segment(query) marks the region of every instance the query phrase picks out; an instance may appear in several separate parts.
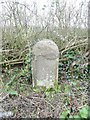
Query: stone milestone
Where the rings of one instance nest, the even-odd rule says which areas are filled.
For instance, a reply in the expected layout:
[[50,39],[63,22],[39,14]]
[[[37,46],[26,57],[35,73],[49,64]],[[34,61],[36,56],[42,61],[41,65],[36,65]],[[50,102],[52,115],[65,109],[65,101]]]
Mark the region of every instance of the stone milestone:
[[33,87],[36,86],[45,86],[46,88],[53,87],[54,87],[54,84],[57,80],[58,82],[58,69],[59,55],[59,51],[58,46],[51,40],[46,39],[42,40],[36,43],[33,48],[32,51],[33,56],[32,65],[32,73]]

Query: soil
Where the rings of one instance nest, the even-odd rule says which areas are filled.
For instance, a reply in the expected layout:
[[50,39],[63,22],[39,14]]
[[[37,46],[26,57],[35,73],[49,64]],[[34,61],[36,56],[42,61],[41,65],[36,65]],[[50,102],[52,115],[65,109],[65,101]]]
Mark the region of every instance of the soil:
[[[78,114],[80,108],[81,108],[85,105],[86,105],[88,101],[87,90],[83,90],[83,88],[77,92],[75,88],[73,86],[72,90],[73,92],[72,96],[73,96],[71,101],[70,102],[70,97],[69,93],[65,93],[63,92],[54,94],[54,96],[50,98],[51,97],[46,97],[46,94],[43,92],[37,93],[32,91],[27,95],[23,94],[19,94],[18,96],[11,95],[9,94],[5,95],[5,93],[0,100],[0,105],[4,111],[9,112],[7,111],[12,111],[13,113],[13,115],[9,117],[12,118],[60,118],[61,113],[65,110],[67,109],[67,110],[69,109],[72,115]],[[80,83],[80,87],[81,85],[85,86],[85,85],[87,86],[85,81],[84,81]],[[61,82],[62,85],[68,84],[68,82],[66,81]],[[71,107],[71,103],[72,101],[72,105]]]

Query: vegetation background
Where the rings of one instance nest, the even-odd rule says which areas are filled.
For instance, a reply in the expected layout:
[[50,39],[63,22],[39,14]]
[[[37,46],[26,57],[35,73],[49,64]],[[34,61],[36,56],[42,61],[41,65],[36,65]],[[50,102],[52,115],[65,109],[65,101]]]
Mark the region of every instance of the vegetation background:
[[[31,64],[32,60],[32,48],[34,44],[38,41],[42,40],[43,38],[52,40],[58,45],[60,53],[59,64],[59,83],[54,90],[50,89],[48,90],[44,90],[44,92],[46,96],[50,95],[51,96],[50,100],[57,92],[63,93],[67,93],[70,96],[75,93],[71,91],[73,91],[72,89],[74,85],[77,94],[78,93],[82,93],[86,96],[85,99],[82,99],[80,106],[78,104],[78,110],[79,112],[79,107],[83,109],[85,116],[87,119],[87,109],[82,107],[88,104],[88,96],[89,92],[88,89],[89,77],[88,72],[89,74],[88,64],[89,52],[88,37],[89,39],[88,30],[88,2],[86,1],[81,1],[77,8],[74,3],[69,5],[68,5],[66,1],[52,0],[51,0],[49,4],[43,6],[41,10],[43,12],[38,11],[38,7],[37,2],[33,1],[32,4],[26,4],[26,2],[22,2],[6,1],[0,3],[0,6],[2,6],[2,11],[0,17],[0,23],[1,21],[0,28],[1,33],[0,50],[0,57],[1,73],[0,84],[1,92],[0,94],[2,99],[5,95],[27,95],[31,92],[41,92],[42,90],[39,91],[37,88],[33,89],[31,84],[32,82],[32,68]],[[73,113],[72,110],[73,106],[71,104],[71,96],[70,98],[68,103],[68,107],[71,111],[65,113],[66,107],[63,110],[59,115],[60,118],[60,114],[64,112],[63,116],[66,117],[70,116],[72,112],[74,116],[78,114],[75,110]],[[37,117],[37,113],[34,113],[34,116]],[[63,103],[63,104],[67,106],[67,102]],[[79,116],[83,116],[83,111]],[[65,100],[65,96],[64,95],[63,100]],[[68,85],[66,87],[66,85],[68,81]],[[78,98],[75,99],[78,101]],[[81,98],[80,96],[79,101]],[[4,107],[7,108],[7,106]]]

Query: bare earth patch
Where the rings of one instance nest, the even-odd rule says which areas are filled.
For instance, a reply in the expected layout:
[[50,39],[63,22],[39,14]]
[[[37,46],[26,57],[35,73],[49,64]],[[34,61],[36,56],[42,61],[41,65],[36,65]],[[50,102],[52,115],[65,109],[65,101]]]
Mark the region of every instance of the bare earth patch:
[[[0,105],[3,110],[7,112],[10,111],[14,112],[13,113],[13,115],[9,117],[12,118],[46,118],[51,117],[56,118],[60,118],[61,113],[65,110],[68,109],[70,110],[71,108],[71,102],[73,103],[72,106],[73,110],[71,112],[72,115],[74,115],[78,114],[78,110],[88,103],[88,99],[87,92],[86,90],[81,90],[77,92],[73,87],[72,89],[73,93],[72,97],[73,95],[72,101],[70,101],[70,97],[68,93],[63,93],[65,92],[59,93],[54,94],[52,98],[46,97],[45,93],[44,92],[38,93],[32,92],[28,95],[22,95],[24,94],[20,95],[20,94],[17,96],[9,95],[9,94],[3,97],[2,96],[2,100],[0,97]],[[83,82],[83,86],[85,83],[86,82]],[[68,84],[67,81],[66,84]],[[64,84],[65,86],[65,81]]]

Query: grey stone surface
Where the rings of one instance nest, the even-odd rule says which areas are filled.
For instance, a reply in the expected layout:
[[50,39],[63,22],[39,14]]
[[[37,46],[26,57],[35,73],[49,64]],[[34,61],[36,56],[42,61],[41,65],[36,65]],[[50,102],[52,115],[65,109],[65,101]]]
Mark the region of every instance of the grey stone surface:
[[0,110],[0,118],[7,118],[13,116],[13,112],[10,111],[6,112],[1,112]]
[[0,118],[7,118],[13,116],[13,112],[10,111],[6,112],[0,105]]
[[58,81],[58,67],[59,55],[59,51],[57,46],[52,40],[44,39],[44,40],[37,42],[34,46],[32,51],[33,55],[32,68],[32,72],[33,86],[46,86],[47,88],[49,87],[53,87],[56,80]]

